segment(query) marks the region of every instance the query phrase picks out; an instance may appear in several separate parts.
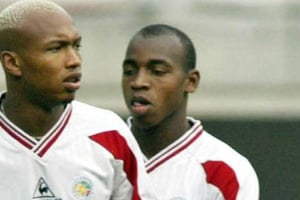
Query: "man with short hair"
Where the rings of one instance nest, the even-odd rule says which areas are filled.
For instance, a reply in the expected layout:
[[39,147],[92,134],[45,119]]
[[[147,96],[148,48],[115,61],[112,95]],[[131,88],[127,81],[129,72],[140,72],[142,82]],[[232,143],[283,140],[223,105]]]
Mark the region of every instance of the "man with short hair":
[[0,94],[0,180],[0,198],[7,200],[27,200],[31,199],[40,200],[82,200],[86,199],[101,200],[152,200],[156,198],[153,194],[138,146],[129,129],[120,117],[110,111],[97,108],[74,100],[76,92],[80,87],[81,73],[81,57],[79,51],[81,43],[81,35],[73,24],[72,17],[60,6],[52,2],[44,0],[21,0],[9,6],[0,13],[0,60],[5,73],[7,90]]
[[192,117],[186,116],[188,99],[188,95],[197,89],[201,73],[196,68],[196,53],[192,42],[186,34],[176,28],[162,24],[155,24],[144,27],[133,36],[129,43],[123,63],[122,88],[126,104],[131,115],[128,119],[128,123],[145,156],[145,164],[148,172],[159,195],[162,199],[173,200],[255,200],[259,200],[259,186],[257,176],[253,168],[247,159],[222,141],[214,137],[205,131],[200,121]]

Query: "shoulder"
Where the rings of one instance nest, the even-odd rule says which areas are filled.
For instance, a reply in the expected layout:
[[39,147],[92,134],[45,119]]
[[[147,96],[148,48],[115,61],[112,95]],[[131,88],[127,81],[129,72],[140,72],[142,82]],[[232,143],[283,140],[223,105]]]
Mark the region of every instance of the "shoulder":
[[81,135],[84,131],[88,137],[97,143],[100,144],[108,149],[121,148],[121,147],[126,148],[129,146],[134,146],[135,148],[136,143],[134,138],[124,120],[117,114],[111,110],[99,108],[88,104],[77,101],[72,101],[72,114],[71,119],[72,123],[72,127],[82,130]]
[[191,117],[188,117],[189,121],[193,123],[193,127],[192,127],[190,132],[200,132],[198,131],[200,130],[195,128],[200,127],[201,133],[200,138],[196,140],[194,145],[191,147],[195,148],[193,149],[192,153],[197,155],[197,157],[201,159],[201,162],[205,162],[209,160],[215,160],[222,161],[226,163],[228,163],[228,165],[234,165],[241,166],[242,162],[246,165],[250,164],[247,158],[244,156],[231,146],[220,139],[207,132],[204,127],[200,120],[197,120]]
[[203,131],[201,140],[202,138],[203,147],[205,147],[204,160],[219,160],[228,163],[228,164],[242,166],[240,165],[244,164],[248,165],[249,163],[248,159],[243,155],[231,146],[220,139],[212,135],[205,131]]
[[105,132],[111,130],[113,130],[117,132],[125,137],[129,137],[127,136],[130,135],[130,131],[124,120],[117,114],[114,112],[110,110],[96,107],[95,106],[84,103],[77,101],[73,101],[72,104],[72,114],[71,118],[72,124],[85,129],[87,131],[85,132],[96,133]]
[[105,114],[116,115],[113,111],[106,109],[94,106],[95,105],[92,105],[82,102],[74,100],[72,103],[72,107],[75,112],[82,112],[86,113],[90,112],[94,114],[95,113],[101,114]]
[[233,162],[248,161],[245,157],[232,147],[231,146],[220,139],[207,132],[204,127],[200,120],[197,120],[191,117],[188,117],[188,119],[193,125],[189,131],[187,132],[190,133],[196,132],[195,133],[201,132],[200,138],[196,140],[194,146],[193,144],[193,149],[192,153],[197,155],[197,157],[201,158],[203,162],[207,160],[221,160],[229,162]]
[[250,171],[254,171],[254,170],[249,160],[243,155],[235,149],[228,144],[217,138],[205,131],[203,131],[201,138],[203,144],[203,148],[205,148],[203,151],[202,157],[202,161],[203,163],[210,162],[215,162],[224,163],[235,171],[242,173],[243,172]]
[[[252,165],[248,159],[243,155],[231,146],[220,139],[214,136],[203,129],[202,128],[202,133],[193,146],[193,153],[200,161],[204,169],[206,176],[206,181],[212,186],[217,188],[221,192],[225,199],[239,199],[248,200],[258,199],[259,187],[258,179],[255,171]],[[201,124],[201,122],[192,118],[188,118],[194,125]]]
[[252,165],[248,159],[232,147],[221,140],[204,131],[201,139],[203,143],[202,160],[201,162],[207,175],[207,179],[211,184],[215,185],[222,191],[223,195],[227,197],[234,193],[237,196],[241,196],[246,195],[252,193],[255,200],[258,195],[258,187],[259,187],[257,175]]
[[122,118],[117,114],[114,112],[110,110],[101,108],[88,104],[78,101],[73,101],[72,104],[72,111],[76,116],[80,116],[83,118],[91,120],[92,119],[99,121],[99,120],[103,120],[106,122],[108,122],[110,120],[115,120],[124,122]]

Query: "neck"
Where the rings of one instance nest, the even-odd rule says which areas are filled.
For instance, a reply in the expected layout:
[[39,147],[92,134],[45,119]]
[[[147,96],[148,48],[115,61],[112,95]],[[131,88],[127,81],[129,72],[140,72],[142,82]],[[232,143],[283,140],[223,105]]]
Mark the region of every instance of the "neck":
[[143,128],[136,126],[133,121],[132,130],[132,131],[138,142],[145,156],[149,158],[153,156],[162,150],[184,134],[190,127],[190,126],[186,118],[185,117],[179,121],[166,120],[162,122],[155,126],[153,126],[149,128]]
[[53,126],[57,122],[64,110],[64,105],[58,105],[51,108],[46,108],[32,104],[28,102],[20,101],[19,102],[17,98],[12,100],[9,96],[2,100],[2,110],[4,115],[13,123],[20,128],[25,132],[33,137],[41,137],[47,133]]

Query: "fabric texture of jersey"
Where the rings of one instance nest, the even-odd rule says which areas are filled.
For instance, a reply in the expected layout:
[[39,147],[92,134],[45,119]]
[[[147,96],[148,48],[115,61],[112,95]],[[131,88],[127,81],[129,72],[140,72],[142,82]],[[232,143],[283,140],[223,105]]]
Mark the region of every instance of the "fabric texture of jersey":
[[[256,173],[249,161],[243,156],[222,141],[216,138],[204,130],[200,121],[188,116],[188,119],[192,127],[178,139],[151,158],[144,157],[146,168],[160,197],[165,200],[255,200],[259,200],[259,185]],[[130,128],[132,117],[129,117],[127,122]]]
[[128,200],[138,200],[143,199],[151,200],[156,199],[151,189],[151,185],[148,181],[148,176],[143,165],[143,159],[139,148],[134,138],[123,120],[113,112],[84,104],[74,100],[72,103],[67,105],[63,114],[55,125],[42,139],[38,141],[23,131],[8,120],[1,111],[0,116],[0,198],[8,200]]

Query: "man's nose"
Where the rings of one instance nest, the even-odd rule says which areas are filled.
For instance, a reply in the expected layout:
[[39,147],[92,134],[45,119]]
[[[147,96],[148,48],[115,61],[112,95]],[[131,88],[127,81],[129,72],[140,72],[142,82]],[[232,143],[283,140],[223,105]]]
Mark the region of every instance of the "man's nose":
[[66,62],[67,62],[66,64],[68,68],[76,68],[80,66],[81,66],[81,56],[79,52],[77,52],[79,51],[71,47],[69,49],[68,47],[67,53],[67,57]]
[[147,88],[150,86],[150,80],[148,72],[144,69],[140,69],[138,73],[137,73],[135,77],[132,81],[131,83],[131,87],[134,89]]

